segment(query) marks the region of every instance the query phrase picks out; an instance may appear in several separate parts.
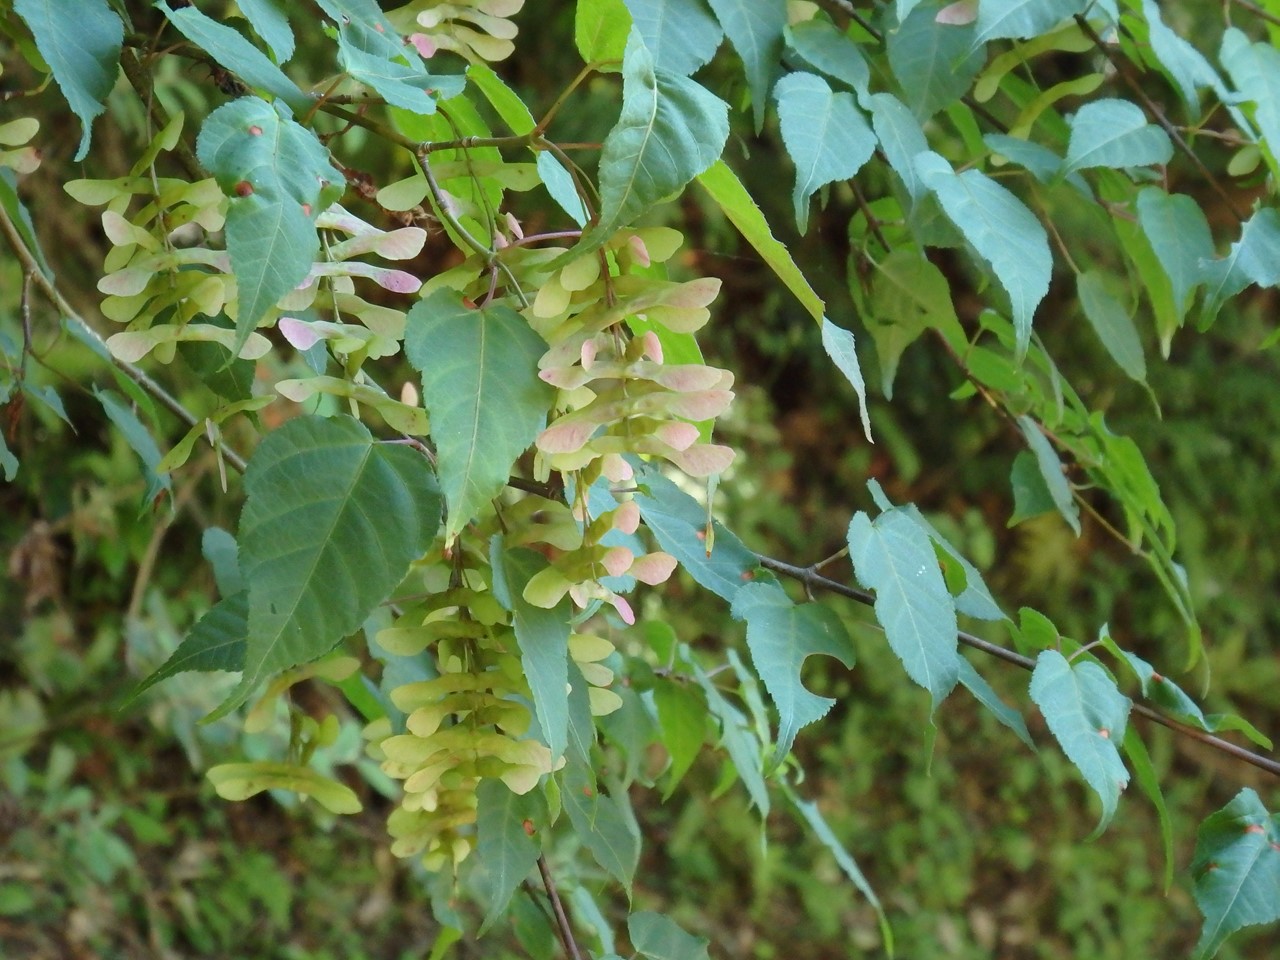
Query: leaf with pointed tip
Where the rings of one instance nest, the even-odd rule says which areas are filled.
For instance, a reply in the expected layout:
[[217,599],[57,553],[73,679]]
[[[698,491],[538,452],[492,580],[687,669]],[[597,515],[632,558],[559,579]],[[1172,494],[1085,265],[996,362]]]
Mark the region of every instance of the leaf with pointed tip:
[[875,265],[876,273],[872,280],[871,310],[864,320],[871,334],[880,364],[882,389],[887,399],[892,399],[892,388],[901,354],[927,329],[947,329],[958,325],[948,282],[942,272],[918,251],[907,247],[898,247]]
[[1194,960],[1206,960],[1214,955],[1230,934],[1246,926],[1273,922],[1280,918],[1280,815],[1269,813],[1254,790],[1245,787],[1223,808],[1210,816],[1200,825],[1191,870],[1195,878],[1195,900],[1206,920],[1194,953]]
[[157,4],[177,30],[200,49],[206,51],[219,64],[239,77],[250,86],[267,92],[283,101],[296,114],[303,114],[314,105],[313,101],[274,63],[235,29],[212,19],[192,5],[172,10],[164,0]]
[[1158,187],[1146,187],[1139,193],[1136,204],[1140,226],[1170,282],[1174,299],[1174,308],[1179,318],[1184,317],[1194,297],[1195,288],[1204,280],[1201,262],[1213,257],[1214,251],[1212,235],[1206,218],[1198,203],[1191,197],[1181,194],[1167,194]]
[[538,377],[538,362],[547,345],[518,313],[502,304],[476,310],[465,305],[459,292],[443,287],[412,307],[406,320],[405,351],[410,363],[422,374],[423,402],[429,413],[438,456],[438,472],[448,511],[445,533],[449,543],[505,487],[513,462],[529,447],[544,426],[555,391]]
[[1077,290],[1083,312],[1098,338],[1117,365],[1132,379],[1145,384],[1146,380],[1145,357],[1137,331],[1129,312],[1109,289],[1109,275],[1090,269],[1077,277]]
[[984,43],[991,40],[1004,39],[1028,39],[1048,32],[1059,23],[1086,9],[1092,0],[981,0],[978,10],[975,43]]
[[533,837],[549,827],[545,797],[540,791],[533,790],[523,794],[515,794],[499,779],[488,777],[481,780],[476,790],[476,856],[482,870],[481,884],[488,902],[488,909],[479,931],[481,935],[505,912],[513,893],[536,866],[542,847]]
[[601,206],[599,221],[570,253],[573,260],[599,248],[621,228],[629,225],[652,206],[679,191],[719,159],[729,133],[727,105],[696,82],[680,74],[655,66],[654,58],[638,33],[633,30],[623,60],[623,102],[620,117],[602,145],[599,175]]
[[1242,228],[1240,239],[1233,244],[1226,258],[1201,262],[1201,274],[1205,283],[1205,295],[1200,325],[1205,328],[1213,321],[1224,302],[1241,291],[1252,282],[1264,287],[1280,285],[1280,214],[1273,208],[1265,207],[1258,210]]
[[1199,115],[1199,87],[1223,88],[1221,79],[1205,57],[1190,43],[1167,26],[1162,20],[1159,5],[1152,0],[1143,0],[1143,12],[1148,24],[1148,34],[1152,53],[1159,64],[1173,81],[1191,115]]
[[815,18],[794,24],[786,28],[785,37],[789,51],[807,67],[845,84],[862,98],[867,94],[870,80],[870,69],[858,45],[827,20]]
[[1027,416],[1018,417],[1019,425],[1035,459],[1046,488],[1056,508],[1077,535],[1081,533],[1079,509],[1075,503],[1071,488],[1063,472],[1061,462],[1055,450],[1035,421]]
[[220,106],[206,120],[197,139],[197,158],[212,173],[229,199],[226,227],[227,246],[237,283],[238,301],[235,342],[231,354],[236,357],[266,311],[307,277],[320,246],[313,218],[341,194],[346,179],[330,162],[328,153],[312,131],[280,115],[271,105],[256,97],[245,97]]
[[784,77],[775,87],[783,142],[797,169],[793,202],[798,229],[803,233],[807,230],[810,196],[826,184],[853,177],[874,152],[876,137],[869,123],[857,106],[852,94],[833,91],[822,77],[807,72],[793,72]]
[[639,954],[651,960],[708,960],[708,939],[691,936],[665,915],[639,910],[628,917],[628,932],[634,948]]
[[709,557],[706,550],[707,510],[652,467],[637,471],[636,479],[641,491],[633,495],[645,524],[655,536],[662,550],[674,556],[697,583],[729,602],[750,577],[750,573],[757,565],[756,557],[739,539],[717,522],[713,522],[714,544]]
[[273,54],[279,63],[287,62],[292,56],[295,48],[295,39],[289,24],[286,11],[283,7],[283,0],[238,0],[238,6],[242,14],[248,19],[254,30],[271,48]]
[[699,665],[694,664],[694,678],[706,697],[710,713],[720,725],[722,745],[728,753],[732,768],[742,782],[762,818],[767,817],[771,805],[763,771],[762,752],[763,746],[745,715],[721,695],[714,682]]
[[975,698],[995,716],[997,720],[1011,730],[1025,744],[1034,751],[1035,746],[1021,714],[1003,701],[987,681],[965,657],[959,655],[959,682],[973,694]]
[[693,763],[704,744],[706,738],[708,709],[705,701],[691,685],[660,677],[655,679],[653,698],[657,714],[661,740],[671,759],[663,792],[663,801],[667,800]]
[[568,668],[571,603],[566,597],[550,609],[537,606],[524,599],[524,589],[532,577],[551,564],[537,552],[523,548],[504,549],[500,538],[495,538],[491,555],[497,594],[499,589],[496,582],[501,576],[503,592],[498,598],[505,604],[509,603],[524,674],[529,684],[539,725],[554,762],[563,755],[568,743],[569,704],[566,691],[569,685]]
[[823,346],[829,356],[853,387],[859,403],[859,412],[864,433],[869,442],[873,442],[866,398],[866,387],[856,353],[856,345],[854,335],[849,331],[832,323],[824,317],[822,324],[821,335]]
[[640,833],[625,790],[612,797],[595,788],[593,772],[577,763],[570,763],[563,772],[561,801],[578,838],[591,853],[596,862],[621,884],[630,896],[640,851]]
[[1024,354],[1029,343],[1034,312],[1048,290],[1053,264],[1045,230],[1033,213],[1014,195],[981,172],[971,169],[957,175],[943,157],[929,151],[916,157],[915,167],[929,189],[934,192],[948,218],[992,269],[1010,300],[1019,356]]
[[973,25],[958,26],[938,23],[936,17],[943,4],[931,0],[914,7],[897,28],[886,35],[887,51],[890,67],[902,90],[903,98],[919,120],[927,119],[965,94],[985,61],[985,52],[976,41]]
[[560,160],[548,151],[540,151],[537,156],[536,165],[541,181],[554,201],[580,226],[584,226],[588,218],[586,209],[578,192],[572,175],[565,169]]
[[838,838],[822,814],[816,802],[802,800],[790,785],[784,781],[781,785],[784,793],[812,830],[814,835],[832,854],[841,870],[870,903],[876,913],[887,955],[893,957],[893,939],[892,932],[880,901],[851,854]]
[[1072,665],[1058,650],[1044,650],[1039,655],[1031,678],[1030,697],[1040,709],[1050,730],[1068,758],[1101,799],[1102,815],[1094,836],[1106,828],[1115,812],[1120,794],[1128,782],[1129,775],[1119,755],[1118,746],[1123,740],[1131,703],[1117,688],[1114,681],[1100,665],[1088,661]]
[[722,27],[741,60],[751,94],[754,123],[757,134],[762,129],[765,109],[770,91],[780,70],[779,63],[783,47],[783,33],[787,23],[787,7],[785,3],[762,2],[758,0],[708,0]]
[[909,196],[915,202],[927,193],[927,188],[915,170],[914,160],[917,155],[928,151],[929,147],[919,121],[907,106],[894,95],[886,93],[875,93],[868,99],[873,128],[891,168],[901,178]]
[[237,672],[243,670],[248,626],[248,590],[243,590],[221,600],[196,622],[170,657],[158,668],[137,685],[127,696],[126,705],[156,684],[177,674],[190,671],[222,671]]
[[1173,144],[1164,130],[1148,122],[1141,108],[1126,100],[1104,99],[1088,102],[1071,118],[1071,131],[1064,166],[1066,173],[1096,167],[1118,168],[1167,164],[1173,154]]
[[815,320],[821,324],[824,319],[825,305],[807,281],[786,247],[775,238],[761,210],[731,168],[722,160],[718,160],[697,177],[699,183],[713,198],[727,217],[784,284],[796,297]]
[[25,21],[35,40],[36,45],[73,112],[80,118],[83,127],[79,146],[73,159],[78,162],[85,158],[90,146],[93,120],[106,109],[104,102],[116,83],[124,32],[124,24],[105,0],[15,0],[13,10]]
[[345,16],[339,19],[338,51],[340,64],[352,78],[377,92],[391,105],[422,115],[434,115],[438,101],[447,100],[462,93],[466,78],[455,75],[435,75],[429,72],[413,45],[402,43],[399,35],[377,6],[373,5],[359,17]]
[[934,709],[949,694],[959,678],[956,611],[927,533],[904,511],[896,508],[881,514],[874,522],[861,511],[851,521],[847,537],[850,555],[858,582],[866,589],[875,590],[875,613],[895,654],[901,661],[911,679],[930,692]]
[[216,719],[243,703],[265,676],[319,658],[357,628],[403,579],[411,562],[427,550],[438,529],[441,503],[434,475],[422,456],[406,447],[379,443],[353,418],[305,416],[290,421],[267,436],[254,453],[244,479],[247,496],[239,527],[240,566],[249,591],[248,629],[244,674],[238,688],[208,719]]
[[1254,103],[1252,118],[1263,140],[1272,145],[1280,143],[1280,52],[1268,42],[1252,42],[1239,28],[1231,27],[1224,33],[1218,60],[1226,69],[1241,98]]
[[776,766],[787,756],[800,729],[826,715],[835,700],[814,694],[804,687],[801,677],[804,661],[810,656],[821,654],[838,659],[848,670],[854,666],[855,652],[843,624],[830,608],[817,603],[794,604],[778,584],[763,581],[746,584],[735,595],[732,606],[732,616],[747,623],[747,644],[757,671],[779,713],[779,731],[772,765]]
[[657,68],[687,77],[711,60],[723,40],[723,32],[718,22],[706,6],[705,0],[624,0],[631,15],[633,31],[652,55],[653,63]]

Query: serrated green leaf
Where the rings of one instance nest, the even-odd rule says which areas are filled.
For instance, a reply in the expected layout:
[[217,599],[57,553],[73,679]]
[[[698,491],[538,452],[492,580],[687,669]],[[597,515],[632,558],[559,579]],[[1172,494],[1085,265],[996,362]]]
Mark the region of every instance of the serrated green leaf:
[[1033,455],[1045,486],[1056,508],[1078,536],[1081,532],[1078,507],[1075,503],[1071,487],[1062,470],[1062,465],[1057,453],[1036,422],[1027,416],[1018,417],[1018,423]]
[[881,371],[881,385],[886,397],[892,400],[892,387],[901,355],[926,329],[947,329],[958,323],[951,299],[950,288],[945,276],[917,250],[899,246],[876,264],[876,273],[872,281],[871,310],[865,321],[875,344]]
[[1140,226],[1169,280],[1174,298],[1174,307],[1179,319],[1184,317],[1194,297],[1195,289],[1203,280],[1202,262],[1213,257],[1214,251],[1212,235],[1206,218],[1198,203],[1190,197],[1182,194],[1167,194],[1157,187],[1146,187],[1138,195],[1136,205]]
[[599,865],[621,884],[630,896],[640,850],[640,833],[624,791],[614,796],[605,795],[595,787],[594,777],[589,770],[576,763],[570,763],[563,772],[562,803],[577,836]]
[[784,35],[788,48],[805,66],[830,78],[845,84],[861,98],[867,96],[870,79],[870,69],[858,45],[826,19],[814,18],[788,26]]
[[604,61],[621,61],[632,24],[631,16],[623,0],[578,0],[575,15],[575,43],[585,63],[598,63]]
[[772,765],[776,766],[787,756],[800,729],[826,715],[836,700],[812,694],[803,684],[801,677],[804,662],[808,657],[819,654],[835,658],[851,670],[855,661],[855,652],[843,624],[831,609],[818,603],[794,604],[778,584],[762,581],[747,584],[738,591],[733,600],[732,616],[747,623],[747,643],[754,665],[779,713],[779,731]]
[[142,681],[129,694],[124,703],[131,702],[156,684],[180,673],[191,671],[218,671],[239,672],[244,666],[248,620],[248,590],[241,591],[223,598],[195,623],[168,660]]
[[[1028,170],[1038,182],[1050,186],[1062,173],[1063,159],[1046,147],[1021,138],[998,134],[988,134],[983,137],[983,142],[995,152]],[[1086,197],[1092,199],[1092,193],[1088,185],[1078,173],[1074,171],[1065,175],[1065,180]]]
[[656,679],[653,694],[662,744],[668,752],[671,762],[663,792],[664,803],[670,797],[693,763],[705,743],[708,710],[705,701],[690,686],[661,677]]
[[1130,378],[1142,383],[1146,383],[1146,364],[1141,342],[1130,314],[1109,289],[1109,275],[1090,269],[1077,277],[1077,291],[1084,314],[1109,355]]
[[869,442],[873,442],[866,396],[866,386],[857,357],[855,338],[851,332],[835,325],[825,318],[822,320],[821,336],[824,349],[854,389],[859,405],[859,412],[864,434]]
[[696,662],[693,666],[695,680],[705,696],[711,714],[719,724],[721,733],[720,743],[728,753],[732,770],[742,782],[763,820],[768,814],[771,806],[763,772],[763,746],[748,718],[721,694],[713,681]]
[[449,543],[505,487],[513,463],[532,443],[545,424],[555,391],[538,377],[537,364],[547,345],[517,312],[500,304],[477,310],[466,306],[458,292],[442,287],[412,307],[406,320],[405,355],[422,376],[423,400],[430,416],[438,457],[438,472],[448,511],[445,533]]
[[708,960],[708,939],[691,936],[665,915],[640,910],[628,917],[628,932],[634,948],[638,953],[650,960]]
[[886,952],[891,958],[894,952],[892,931],[882,906],[872,887],[850,853],[837,837],[815,802],[802,800],[790,785],[783,781],[781,788],[813,832],[814,836],[831,852],[841,870],[870,903],[876,913]]
[[539,725],[554,762],[562,756],[568,744],[568,646],[572,605],[566,597],[550,609],[536,606],[523,598],[524,588],[532,577],[551,565],[540,554],[525,548],[504,549],[499,538],[495,538],[492,555],[495,580],[501,576],[506,597],[509,601],[524,674],[530,686]]
[[754,0],[708,0],[712,9],[742,62],[751,96],[754,122],[757,133],[762,129],[765,109],[771,89],[780,69],[779,62],[783,47],[783,33],[787,23],[787,8],[785,3]]
[[891,168],[901,178],[909,196],[915,202],[927,193],[927,189],[915,169],[914,158],[930,148],[919,122],[906,104],[891,94],[877,92],[868,98],[873,128]]
[[[193,6],[189,5],[176,10],[169,7],[165,0],[158,0],[157,5],[178,31],[198,48],[207,51],[219,64],[238,76],[249,86],[267,92],[283,101],[295,114],[302,115],[314,105],[313,101],[263,53],[233,28],[212,19]],[[275,113],[270,106],[259,100],[269,112]]]
[[533,790],[521,795],[515,794],[499,779],[488,777],[481,780],[476,790],[476,856],[482,870],[481,886],[488,902],[488,909],[479,931],[479,936],[490,928],[495,920],[503,916],[514,892],[535,867],[541,851],[540,843],[532,838],[549,827],[545,799],[540,791]]
[[794,71],[778,82],[775,89],[784,144],[797,169],[793,200],[797,226],[802,234],[807,230],[810,197],[827,183],[853,177],[875,151],[876,138],[868,121],[858,108],[852,94],[832,91],[826,81],[814,74]]
[[1230,27],[1224,33],[1218,58],[1242,98],[1253,102],[1252,119],[1264,141],[1272,145],[1280,143],[1280,52],[1268,42],[1253,43],[1239,28]]
[[1165,164],[1172,158],[1173,144],[1164,130],[1148,122],[1141,108],[1131,102],[1115,99],[1104,99],[1088,102],[1071,118],[1071,131],[1064,169],[1069,172],[1095,167],[1117,168]]
[[687,77],[711,60],[724,37],[721,27],[706,5],[705,0],[624,0],[632,20],[632,36],[637,36],[652,56],[653,65],[662,70]]
[[20,466],[19,462],[9,449],[4,435],[4,431],[0,430],[0,468],[3,469],[5,482],[13,481]]
[[391,105],[422,115],[435,114],[438,101],[447,100],[462,93],[466,79],[456,75],[437,75],[430,73],[414,47],[402,42],[399,34],[374,3],[355,16],[348,13],[338,18],[339,44],[339,61],[345,71],[354,79],[377,92]]
[[240,568],[249,587],[248,634],[244,674],[236,692],[209,717],[214,720],[243,703],[265,676],[316,659],[356,629],[402,580],[411,562],[425,552],[438,529],[441,503],[435,478],[423,457],[408,447],[378,443],[361,423],[348,417],[325,418],[308,416],[292,420],[267,436],[254,453],[244,479],[247,496],[239,527]]
[[80,118],[83,127],[79,146],[73,160],[79,162],[85,158],[90,145],[93,119],[105,110],[104,102],[116,83],[124,33],[124,24],[105,0],[15,0],[13,10],[25,21],[35,40],[36,45],[73,112]]
[[320,247],[313,218],[339,196],[345,181],[312,131],[278,114],[270,105],[256,97],[245,97],[219,107],[206,120],[197,139],[197,158],[214,176],[229,199],[225,236],[238,291],[238,309],[233,357],[238,354],[259,321],[276,302],[306,278]]
[[628,40],[623,62],[623,102],[620,117],[602,145],[599,175],[601,206],[599,221],[571,252],[575,259],[599,248],[618,230],[630,224],[653,205],[683,189],[695,177],[719,159],[729,132],[727,105],[697,83],[675,72],[659,68],[635,29]]
[[168,474],[157,473],[157,467],[162,459],[157,445],[150,433],[123,398],[111,390],[94,387],[93,391],[113,425],[119,430],[141,461],[148,488],[144,495],[144,504],[152,504],[162,492],[172,496],[172,482]]
[[221,798],[240,802],[266,790],[281,789],[311,797],[331,812],[339,814],[353,814],[362,811],[362,806],[356,794],[346,785],[331,779],[308,767],[286,763],[255,762],[223,764],[210,768],[206,775]]
[[1029,343],[1034,311],[1048,290],[1053,264],[1046,233],[1037,218],[1018,198],[981,172],[971,169],[957,175],[946,160],[930,151],[915,159],[916,169],[930,190],[934,192],[948,218],[990,267],[1010,300],[1019,356],[1024,354]]
[[1151,0],[1143,0],[1143,13],[1147,21],[1151,51],[1160,65],[1174,82],[1191,116],[1199,115],[1199,88],[1206,87],[1222,89],[1223,85],[1215,70],[1203,55],[1190,43],[1167,26],[1162,20],[1158,4]]
[[1215,318],[1223,303],[1252,283],[1265,287],[1280,285],[1280,211],[1267,207],[1258,210],[1242,227],[1240,239],[1233,244],[1226,257],[1215,260],[1202,261],[1200,272],[1205,284],[1205,297],[1200,323],[1202,328],[1207,327]]
[[1022,451],[1017,454],[1012,465],[1010,478],[1014,502],[1014,508],[1006,526],[1011,527],[1026,520],[1056,510],[1056,505],[1054,499],[1047,486],[1036,456],[1029,451]]
[[697,583],[729,602],[750,577],[748,573],[757,566],[756,556],[718,522],[713,522],[714,542],[710,557],[706,550],[707,510],[653,468],[636,471],[640,491],[633,496],[645,524],[655,536],[662,550],[673,555]]
[[957,26],[937,22],[937,14],[945,4],[929,0],[916,6],[907,14],[899,27],[886,35],[887,54],[892,72],[902,89],[904,101],[919,120],[927,119],[966,93],[985,60],[985,51],[975,48],[975,32],[972,25]]
[[1090,5],[1090,0],[981,0],[978,9],[974,43],[982,43],[999,39],[1028,39],[1048,32],[1062,21],[1084,11]]
[[820,325],[824,321],[825,305],[810,285],[785,246],[775,238],[761,210],[731,168],[722,160],[718,160],[697,177],[699,183],[710,195],[733,224],[784,284]]
[[1191,870],[1195,878],[1195,900],[1206,920],[1194,953],[1195,960],[1211,958],[1231,934],[1246,926],[1272,922],[1280,918],[1280,816],[1269,813],[1254,790],[1245,787],[1225,807],[1208,817],[1200,826]]
[[295,39],[289,24],[283,0],[238,0],[237,4],[241,12],[251,24],[254,30],[270,47],[277,62],[282,63],[286,62],[292,57],[295,47]]
[[1095,835],[1105,829],[1115,812],[1120,794],[1128,782],[1129,775],[1120,757],[1117,745],[1123,742],[1131,702],[1116,687],[1115,683],[1100,665],[1087,661],[1072,665],[1058,650],[1044,650],[1039,654],[1030,685],[1030,696],[1040,709],[1050,730],[1068,758],[1101,800],[1102,814]]
[[934,709],[949,694],[959,678],[955,603],[946,586],[929,537],[911,517],[898,508],[882,513],[874,522],[862,511],[853,516],[847,535],[850,556],[858,582],[865,588],[876,591],[874,610],[890,644],[912,680],[930,692]]
[[1135,726],[1130,725],[1124,739],[1124,750],[1134,774],[1134,778],[1156,810],[1161,837],[1165,865],[1164,876],[1164,888],[1167,893],[1172,884],[1174,862],[1173,831],[1172,824],[1160,785],[1159,778],[1139,732]]

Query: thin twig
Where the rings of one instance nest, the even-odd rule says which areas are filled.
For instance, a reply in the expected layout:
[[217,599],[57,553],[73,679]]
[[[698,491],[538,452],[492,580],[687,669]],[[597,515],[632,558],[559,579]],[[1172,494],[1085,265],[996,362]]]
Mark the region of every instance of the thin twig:
[[[1142,704],[1132,704],[1132,712],[1146,719],[1167,727],[1177,733],[1201,742],[1280,778],[1280,762],[1244,748],[1206,732],[1182,723]],[[815,587],[849,598],[866,605],[874,605],[875,595],[823,576],[810,567],[799,567],[758,553],[755,558],[765,568],[799,581],[809,588]],[[1029,671],[1034,670],[1037,661],[964,631],[957,631],[958,642]]]
[[1115,56],[1084,16],[1077,13],[1074,19],[1084,33],[1108,61],[1125,83],[1141,101],[1147,113],[1165,131],[1177,148],[1189,158],[1214,191],[1223,201],[1226,207],[1239,222],[1243,222],[1246,218],[1236,205],[1233,199],[1158,106],[1151,99],[1129,70],[1126,62]]
[[582,955],[576,942],[571,926],[544,856],[540,854],[537,863],[542,880],[553,910],[558,934],[565,948],[567,955],[573,960],[582,960]]
[[1231,0],[1231,3],[1244,9],[1257,16],[1261,19],[1275,25],[1280,25],[1280,18],[1264,9],[1258,5],[1248,0]]
[[[68,302],[50,278],[46,275],[25,243],[7,211],[0,205],[0,230],[22,265],[47,298],[67,320],[74,324],[90,339],[96,342],[109,358],[111,363],[190,428],[203,421],[140,368],[111,354],[102,337]],[[246,461],[239,453],[224,444],[220,449],[228,463],[241,474],[246,468]]]

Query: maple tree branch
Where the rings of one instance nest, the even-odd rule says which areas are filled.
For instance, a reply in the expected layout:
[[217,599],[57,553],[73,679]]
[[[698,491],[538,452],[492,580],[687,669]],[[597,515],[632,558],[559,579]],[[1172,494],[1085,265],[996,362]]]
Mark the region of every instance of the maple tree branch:
[[[1136,703],[1131,706],[1132,713],[1162,725],[1179,734],[1198,741],[1280,778],[1280,762],[1196,728],[1180,722],[1154,709]],[[756,558],[762,567],[801,582],[808,588],[818,588],[870,606],[875,602],[874,594],[823,576],[812,567],[801,567],[756,553]],[[959,642],[1026,670],[1034,670],[1037,661],[965,631],[957,631]]]
[[573,931],[544,855],[540,854],[537,860],[538,868],[554,914],[558,934],[571,960],[582,960],[582,955],[574,937]]

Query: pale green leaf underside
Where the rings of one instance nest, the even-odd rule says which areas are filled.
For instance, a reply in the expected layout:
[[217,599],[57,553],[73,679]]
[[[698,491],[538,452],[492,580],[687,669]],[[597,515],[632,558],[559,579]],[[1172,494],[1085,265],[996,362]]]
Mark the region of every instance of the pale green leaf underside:
[[292,56],[295,48],[295,39],[287,18],[285,4],[288,0],[238,0],[238,6],[257,34],[268,43],[277,61],[281,63],[287,62]]
[[1205,960],[1213,955],[1230,934],[1246,926],[1268,923],[1280,919],[1280,816],[1269,813],[1254,790],[1245,787],[1225,807],[1207,818],[1200,827],[1191,869],[1196,878],[1195,899],[1206,920],[1194,953],[1195,960]]
[[1129,699],[1119,692],[1114,682],[1098,664],[1085,661],[1074,666],[1056,649],[1040,652],[1030,685],[1030,696],[1040,709],[1050,730],[1068,758],[1101,800],[1102,814],[1097,831],[1104,829],[1114,815],[1120,794],[1130,779],[1119,753],[1118,745],[1123,742],[1130,705]]
[[1120,168],[1164,164],[1172,158],[1173,145],[1165,131],[1148,122],[1141,108],[1125,100],[1107,99],[1088,102],[1073,116],[1065,164],[1068,172],[1094,167]]
[[1129,311],[1112,293],[1108,287],[1106,276],[1095,269],[1080,274],[1077,280],[1078,296],[1086,318],[1111,357],[1130,378],[1143,383],[1146,378],[1146,364],[1141,342]]
[[1091,0],[981,0],[978,6],[975,43],[984,43],[992,40],[1013,38],[1026,39],[1046,33],[1060,22],[1086,10]]
[[1034,457],[1046,489],[1059,512],[1077,535],[1081,532],[1079,513],[1069,482],[1063,473],[1061,462],[1051,443],[1033,419],[1023,416],[1017,420]]
[[850,524],[847,539],[858,582],[866,589],[875,590],[875,612],[891,647],[913,681],[929,691],[935,708],[950,692],[959,678],[956,612],[928,536],[910,516],[896,508],[880,515],[873,523],[865,513],[857,513]]
[[780,720],[774,764],[785,758],[801,728],[825,716],[835,701],[812,693],[804,687],[800,676],[804,662],[810,655],[821,654],[838,659],[848,670],[854,665],[855,651],[842,623],[831,609],[821,604],[795,605],[777,583],[762,581],[744,585],[735,596],[732,607],[732,616],[747,623],[747,642],[756,670],[778,711]]
[[518,313],[500,304],[481,310],[467,307],[457,292],[443,287],[413,306],[408,315],[405,338],[406,357],[422,375],[423,400],[431,418],[432,436],[437,448],[440,483],[448,509],[446,537],[450,542],[505,487],[514,461],[526,450],[543,427],[554,390],[537,376],[537,363],[547,346]]
[[926,119],[965,94],[985,60],[984,51],[975,48],[973,25],[961,26],[937,23],[936,16],[945,4],[941,0],[929,0],[906,14],[901,13],[902,25],[885,36],[890,67],[902,90],[903,99],[918,119]]
[[829,21],[815,18],[797,23],[787,28],[785,35],[788,46],[803,63],[813,70],[845,84],[861,96],[867,93],[870,80],[870,69],[858,45]]
[[956,174],[946,160],[929,151],[916,157],[915,168],[926,184],[936,195],[948,218],[992,269],[998,281],[1009,297],[1019,353],[1025,352],[1029,342],[1034,311],[1048,290],[1053,264],[1045,230],[1035,216],[1016,196],[976,169]]
[[793,200],[797,226],[802,234],[807,230],[810,196],[826,184],[853,177],[873,154],[877,140],[869,123],[857,106],[852,94],[833,91],[826,81],[814,74],[796,71],[781,79],[775,87],[784,144],[797,169]]
[[78,162],[84,159],[90,148],[92,120],[106,109],[104,102],[116,82],[124,33],[123,23],[105,0],[15,0],[14,10],[30,27],[38,49],[72,110],[81,120],[83,127],[80,142],[74,160]]
[[644,911],[632,913],[628,920],[628,932],[634,948],[648,960],[708,960],[708,940],[691,936],[665,915]]
[[787,7],[785,3],[756,0],[709,0],[710,5],[734,48],[741,59],[751,93],[753,117],[757,132],[762,128],[765,108],[773,81],[779,71],[779,62],[783,45],[783,32],[787,23]]
[[240,564],[249,592],[248,633],[244,675],[236,693],[212,715],[215,719],[243,702],[265,676],[318,658],[356,629],[402,580],[411,562],[427,550],[439,524],[440,500],[433,475],[424,457],[407,447],[377,443],[364,426],[350,417],[325,418],[309,416],[292,420],[266,437],[251,459],[245,477],[246,500],[239,527]]
[[1158,187],[1146,187],[1139,193],[1136,206],[1140,225],[1171,285],[1175,311],[1180,319],[1189,309],[1196,288],[1203,279],[1201,262],[1212,257],[1214,252],[1212,235],[1205,215],[1194,199],[1182,194],[1167,194]]
[[873,442],[866,396],[865,382],[857,356],[855,338],[851,332],[830,322],[824,318],[822,323],[821,336],[824,349],[854,389],[859,405],[859,413],[864,434],[869,442]]
[[683,76],[688,76],[710,61],[723,40],[722,29],[706,6],[705,0],[624,0],[631,15],[633,32],[648,50],[656,67]]

